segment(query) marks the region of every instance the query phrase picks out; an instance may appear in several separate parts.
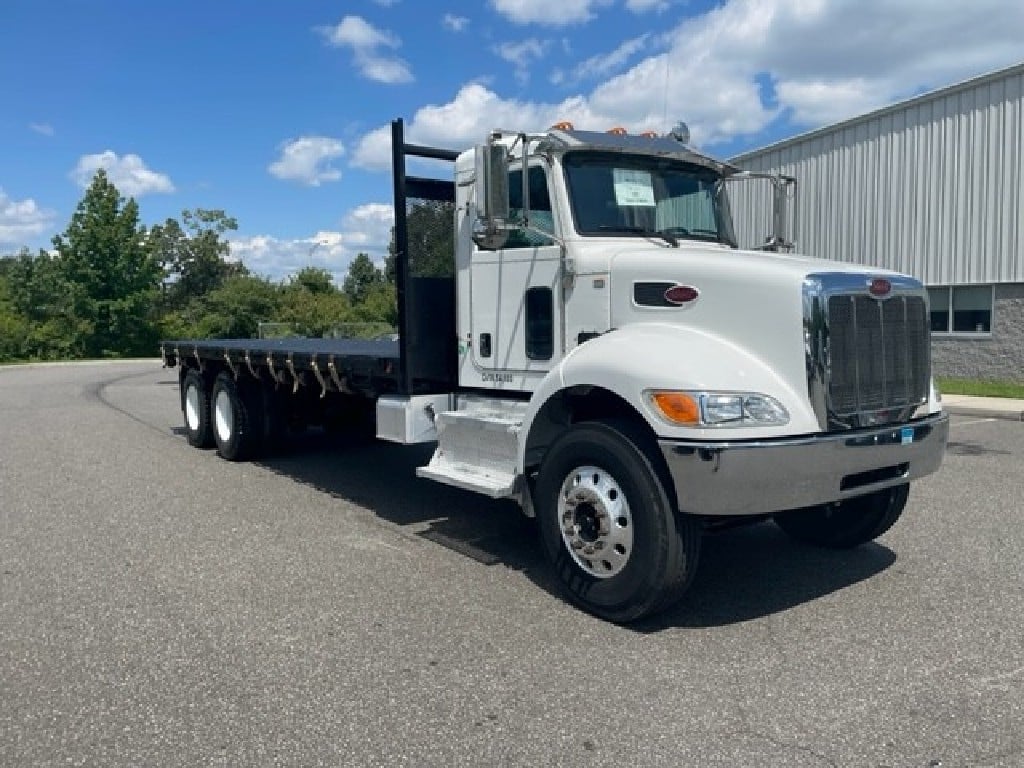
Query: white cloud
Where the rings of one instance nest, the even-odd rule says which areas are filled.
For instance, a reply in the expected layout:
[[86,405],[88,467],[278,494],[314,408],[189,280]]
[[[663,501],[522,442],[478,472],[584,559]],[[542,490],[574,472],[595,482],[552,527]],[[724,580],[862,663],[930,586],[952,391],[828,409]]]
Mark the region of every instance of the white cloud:
[[165,174],[147,168],[141,157],[135,154],[126,154],[121,157],[109,149],[101,153],[83,155],[70,174],[71,179],[83,189],[89,186],[98,170],[104,170],[109,180],[124,196],[136,197],[153,193],[173,193],[175,188],[170,178]]
[[626,8],[632,12],[639,14],[654,11],[659,13],[663,12],[669,8],[670,4],[669,0],[626,0]]
[[646,33],[638,37],[626,40],[611,52],[591,57],[576,65],[570,73],[566,74],[560,70],[556,70],[552,77],[552,82],[559,84],[566,81],[575,83],[585,79],[603,77],[622,68],[629,59],[646,47],[651,33]]
[[397,4],[400,0],[373,0],[375,4],[381,7],[385,8],[389,8]]
[[454,32],[461,32],[466,28],[470,20],[466,17],[459,16],[446,12],[442,18],[442,25]]
[[[489,130],[498,127],[509,129],[538,130],[561,120],[571,120],[581,126],[612,126],[611,118],[593,113],[585,99],[575,96],[554,104],[539,103],[502,98],[481,83],[470,83],[462,87],[454,99],[447,104],[426,106],[417,111],[406,127],[407,142],[458,149],[464,149],[483,140]],[[390,126],[383,126],[363,136],[354,149],[352,164],[369,169],[384,169],[390,166]]]
[[393,222],[393,206],[386,203],[369,203],[354,208],[345,215],[339,230],[321,230],[309,237],[296,239],[281,239],[268,235],[257,235],[230,239],[231,259],[241,261],[252,271],[278,281],[284,280],[306,266],[312,266],[328,270],[340,286],[352,260],[359,252],[366,252],[377,264],[382,264],[386,256]]
[[406,63],[402,59],[386,53],[386,49],[394,50],[401,46],[401,40],[390,31],[377,29],[359,16],[346,16],[334,27],[323,27],[318,29],[330,46],[341,48],[349,48],[353,53],[353,61],[364,77],[371,80],[388,84],[394,84],[411,82],[414,78]]
[[[886,0],[865,0],[855,5],[814,0],[729,0],[709,11],[684,20],[663,35],[648,38],[643,44],[659,50],[586,92],[557,102],[529,101],[505,97],[479,82],[464,84],[449,102],[424,106],[406,124],[411,142],[463,149],[482,140],[491,128],[541,130],[561,119],[571,120],[579,127],[600,130],[619,124],[630,130],[666,130],[680,118],[689,123],[694,145],[710,149],[743,136],[754,136],[779,115],[789,118],[795,129],[809,128],[850,117],[906,97],[1021,61],[1024,50],[1018,31],[1024,27],[1024,3],[1007,6],[998,0],[981,0],[969,6],[950,0],[905,0],[897,5]],[[390,134],[386,125],[363,136],[354,147],[352,163],[361,167],[386,169],[390,161]],[[627,40],[610,54],[582,62],[580,72],[611,70],[639,51],[635,40]],[[523,16],[535,3],[511,3]],[[761,96],[764,82],[769,83],[767,99]]]
[[357,207],[348,213],[343,220],[343,226],[346,233],[347,242],[360,246],[375,254],[385,253],[390,242],[391,232],[394,222],[394,209],[392,204],[386,203],[369,203]]
[[516,79],[523,85],[529,78],[529,67],[532,61],[536,61],[543,58],[551,42],[530,38],[516,43],[508,42],[498,45],[494,50],[501,58],[513,65]]
[[268,166],[268,171],[274,176],[280,179],[294,181],[311,186],[317,186],[326,181],[338,181],[341,177],[341,172],[331,166],[331,160],[340,157],[344,154],[344,146],[339,140],[321,136],[308,136],[288,141],[282,145],[280,158]]
[[353,254],[345,247],[343,234],[335,231],[319,231],[309,238],[295,239],[281,239],[268,235],[259,235],[229,239],[230,260],[240,261],[252,272],[269,278],[275,281],[281,281],[308,266],[326,269],[338,280],[343,278]]
[[550,26],[562,26],[586,22],[594,17],[594,9],[609,5],[612,0],[490,0],[492,7],[499,13],[515,23],[522,24],[535,23]]
[[406,63],[400,59],[387,57],[367,56],[360,60],[361,73],[368,79],[385,84],[398,84],[412,82],[414,79]]
[[41,235],[53,226],[55,215],[53,211],[42,208],[32,199],[15,200],[10,197],[0,187],[0,244],[22,245],[31,239]]
[[878,94],[864,78],[851,78],[828,82],[814,78],[801,81],[792,80],[778,83],[776,89],[778,100],[792,109],[795,121],[802,124],[820,125],[839,120],[846,117],[867,112],[881,105],[878,100]]
[[399,40],[392,32],[379,30],[358,16],[345,16],[337,26],[321,30],[329,43],[337,47],[347,46],[354,49],[377,48],[382,46],[396,48],[401,44]]
[[51,124],[45,123],[30,122],[29,125],[30,130],[36,133],[44,136],[51,137],[55,135],[55,131]]

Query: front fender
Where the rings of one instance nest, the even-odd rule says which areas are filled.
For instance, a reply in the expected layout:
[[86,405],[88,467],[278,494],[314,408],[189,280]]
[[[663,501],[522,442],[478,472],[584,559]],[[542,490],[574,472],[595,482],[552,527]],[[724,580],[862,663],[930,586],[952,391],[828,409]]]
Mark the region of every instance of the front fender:
[[[793,384],[754,352],[716,335],[682,325],[646,323],[630,325],[604,334],[577,347],[543,380],[535,391],[524,419],[523,434],[529,435],[534,419],[551,397],[569,388],[584,386],[597,386],[610,391],[631,405],[647,422],[658,436],[664,438],[715,440],[755,439],[818,432],[819,427],[801,380]],[[686,428],[669,424],[653,412],[644,400],[644,392],[651,389],[674,389],[765,393],[779,400],[791,415],[788,425],[733,428]],[[525,451],[529,440],[521,440],[518,467],[525,467]]]

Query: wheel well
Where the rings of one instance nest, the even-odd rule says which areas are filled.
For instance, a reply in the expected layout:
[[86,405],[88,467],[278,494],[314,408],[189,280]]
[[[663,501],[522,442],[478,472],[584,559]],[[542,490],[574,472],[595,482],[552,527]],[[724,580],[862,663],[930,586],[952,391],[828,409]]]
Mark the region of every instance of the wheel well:
[[658,447],[656,434],[647,421],[628,401],[611,391],[597,386],[579,386],[562,390],[550,398],[542,407],[533,420],[527,440],[525,455],[525,469],[527,476],[532,475],[541,464],[548,449],[557,437],[573,424],[588,421],[605,421],[612,420],[629,423],[637,436],[645,445],[637,446],[644,450],[660,477],[671,502],[678,508],[674,484],[665,461]]

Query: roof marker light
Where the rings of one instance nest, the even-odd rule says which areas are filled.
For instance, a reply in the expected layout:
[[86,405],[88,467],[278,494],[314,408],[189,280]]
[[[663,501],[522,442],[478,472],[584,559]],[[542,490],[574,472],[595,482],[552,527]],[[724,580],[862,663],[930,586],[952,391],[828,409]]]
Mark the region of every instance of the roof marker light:
[[627,131],[624,127],[620,126],[616,126],[608,130],[607,133],[615,135],[626,135]]
[[645,138],[658,138],[659,136],[658,131],[648,130],[643,132],[639,135]]
[[551,126],[551,130],[558,130],[569,131],[573,130],[573,124],[569,121],[560,121]]

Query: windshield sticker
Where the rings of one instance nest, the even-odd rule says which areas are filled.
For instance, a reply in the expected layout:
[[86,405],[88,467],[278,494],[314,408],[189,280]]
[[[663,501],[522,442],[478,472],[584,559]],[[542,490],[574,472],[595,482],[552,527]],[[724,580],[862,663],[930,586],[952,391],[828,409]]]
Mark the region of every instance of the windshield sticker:
[[621,206],[635,206],[656,207],[652,180],[650,172],[641,170],[614,168],[613,173],[614,190],[617,204]]

